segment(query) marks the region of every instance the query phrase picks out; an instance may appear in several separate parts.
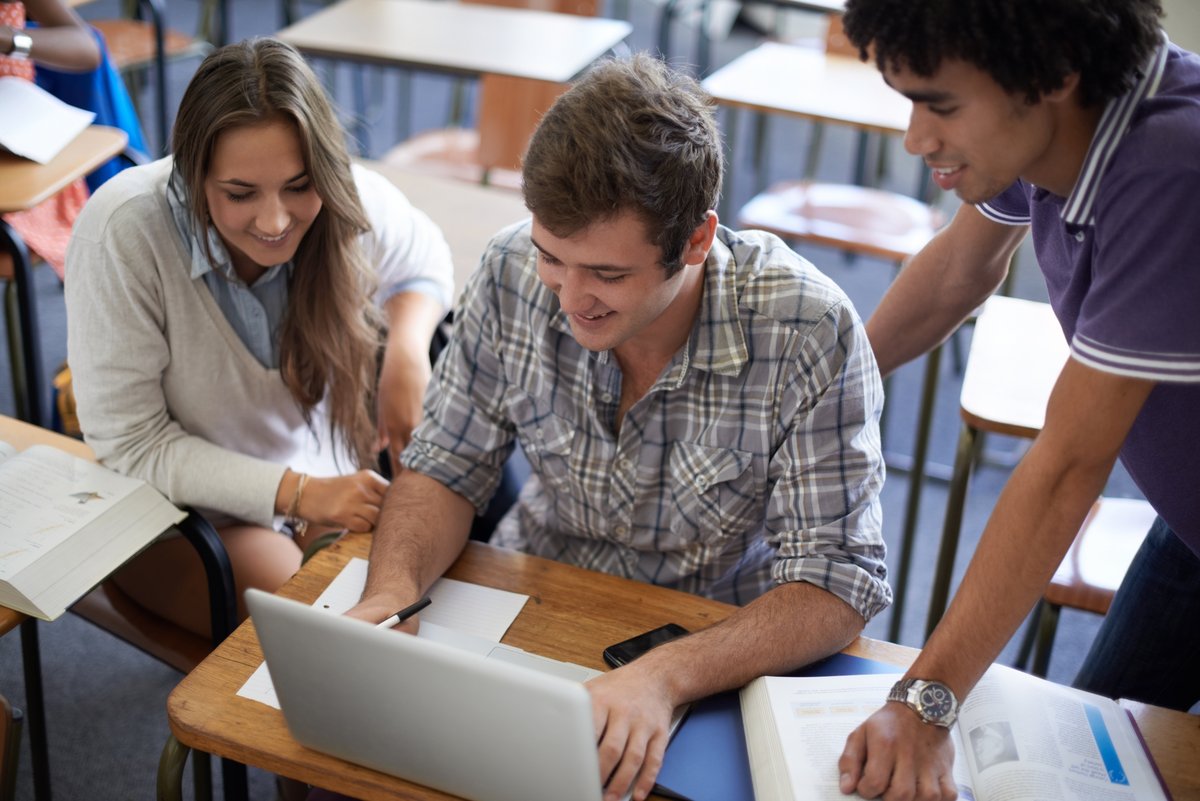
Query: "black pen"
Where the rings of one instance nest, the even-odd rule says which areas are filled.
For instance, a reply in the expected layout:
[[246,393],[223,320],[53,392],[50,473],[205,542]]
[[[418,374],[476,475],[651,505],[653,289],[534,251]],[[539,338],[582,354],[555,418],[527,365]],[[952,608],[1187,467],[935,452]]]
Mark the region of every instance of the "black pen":
[[375,627],[380,628],[390,628],[403,622],[419,612],[431,604],[431,600],[427,595],[417,602],[406,607],[384,620]]

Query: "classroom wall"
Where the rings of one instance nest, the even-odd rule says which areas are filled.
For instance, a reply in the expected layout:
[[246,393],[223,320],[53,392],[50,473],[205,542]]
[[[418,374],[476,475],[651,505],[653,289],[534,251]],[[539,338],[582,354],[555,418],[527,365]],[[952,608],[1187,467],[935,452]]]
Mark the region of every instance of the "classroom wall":
[[1195,0],[1161,0],[1165,15],[1164,26],[1171,41],[1184,48],[1196,52],[1200,52],[1200,4]]

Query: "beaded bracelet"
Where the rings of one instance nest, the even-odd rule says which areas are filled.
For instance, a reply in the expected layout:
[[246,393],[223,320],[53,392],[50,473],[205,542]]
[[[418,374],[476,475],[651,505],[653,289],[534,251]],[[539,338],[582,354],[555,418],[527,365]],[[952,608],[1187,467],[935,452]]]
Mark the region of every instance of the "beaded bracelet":
[[301,537],[305,534],[308,525],[307,521],[299,517],[298,511],[300,506],[303,492],[308,478],[307,474],[301,473],[299,479],[295,493],[292,499],[285,516],[285,521],[292,529],[294,536]]

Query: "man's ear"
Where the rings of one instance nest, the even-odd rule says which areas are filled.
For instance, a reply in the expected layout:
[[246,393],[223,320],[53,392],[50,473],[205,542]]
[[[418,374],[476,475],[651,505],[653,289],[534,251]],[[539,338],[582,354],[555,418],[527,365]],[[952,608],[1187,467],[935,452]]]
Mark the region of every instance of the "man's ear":
[[718,222],[717,213],[710,209],[701,224],[695,229],[689,237],[683,253],[682,262],[687,265],[701,264],[705,261],[713,243]]
[[1060,103],[1076,94],[1079,85],[1080,75],[1078,72],[1072,72],[1065,76],[1061,85],[1057,88],[1042,95],[1041,100],[1045,102]]

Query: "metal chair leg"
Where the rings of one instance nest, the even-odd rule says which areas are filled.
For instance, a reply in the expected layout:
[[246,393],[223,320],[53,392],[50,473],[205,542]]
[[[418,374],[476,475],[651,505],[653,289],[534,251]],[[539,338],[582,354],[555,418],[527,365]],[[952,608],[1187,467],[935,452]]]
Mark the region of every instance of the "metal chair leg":
[[947,508],[931,592],[926,624],[925,639],[929,637],[944,613],[948,599],[972,465],[976,459],[979,442],[978,432],[965,424],[958,441],[953,474],[949,488]]
[[45,383],[43,379],[36,301],[32,280],[32,267],[28,249],[20,235],[0,218],[0,248],[10,253],[13,259],[13,283],[16,299],[17,317],[24,385],[23,399],[24,411],[22,420],[43,427],[49,420],[42,398]]
[[1031,673],[1044,678],[1047,673],[1053,642],[1057,627],[1061,606],[1045,603],[1039,616],[1038,639],[1034,652]]
[[156,789],[156,798],[160,801],[183,801],[182,779],[184,769],[188,755],[191,749],[183,745],[173,735],[169,735],[161,753],[157,772]]

